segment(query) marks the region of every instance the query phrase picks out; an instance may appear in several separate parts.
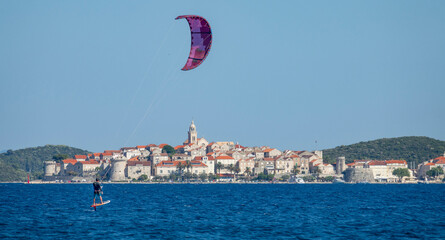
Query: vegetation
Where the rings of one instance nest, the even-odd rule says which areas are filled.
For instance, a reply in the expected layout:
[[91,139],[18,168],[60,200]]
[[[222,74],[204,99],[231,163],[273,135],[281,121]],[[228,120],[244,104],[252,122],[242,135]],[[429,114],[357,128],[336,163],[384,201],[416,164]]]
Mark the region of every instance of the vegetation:
[[139,176],[138,180],[141,181],[147,181],[148,180],[148,176],[146,174],[142,174],[144,175]]
[[327,177],[323,177],[319,178],[319,181],[324,182],[332,182],[336,179],[335,178],[334,176],[325,176]]
[[274,179],[274,175],[273,174],[269,174],[259,173],[256,179],[256,180],[261,181],[272,181]]
[[0,154],[0,182],[11,181],[26,181],[28,171],[31,179],[39,179],[43,177],[44,167],[44,161],[55,160],[61,161],[61,159],[67,156],[73,157],[75,155],[85,155],[91,152],[62,145],[47,145],[39,147],[28,148],[12,151],[14,150],[8,150],[7,152]]
[[346,157],[346,162],[349,163],[355,160],[369,159],[372,160],[380,160],[401,159],[405,160],[409,163],[413,162],[416,167],[419,163],[441,156],[445,151],[445,141],[442,141],[426,137],[400,137],[398,138],[386,138],[344,146],[340,146],[332,149],[327,149],[323,150],[323,157],[325,162],[330,163],[335,163],[337,157],[344,156]]
[[57,154],[52,157],[52,158],[55,162],[60,163],[64,160],[69,158],[71,157],[67,154]]
[[409,177],[410,175],[408,168],[398,168],[393,170],[392,174],[398,177],[399,179],[400,182],[404,176]]
[[175,149],[173,147],[169,145],[165,145],[162,149],[162,153],[163,152],[168,154],[170,158],[175,154]]
[[289,180],[290,176],[288,175],[283,175],[282,177],[281,175],[280,181],[285,181],[285,182]]
[[431,177],[435,178],[440,175],[444,174],[444,173],[443,169],[439,166],[437,167],[435,167],[427,171],[426,174]]
[[314,176],[310,175],[306,176],[302,176],[304,177],[302,179],[306,182],[314,182],[316,179]]

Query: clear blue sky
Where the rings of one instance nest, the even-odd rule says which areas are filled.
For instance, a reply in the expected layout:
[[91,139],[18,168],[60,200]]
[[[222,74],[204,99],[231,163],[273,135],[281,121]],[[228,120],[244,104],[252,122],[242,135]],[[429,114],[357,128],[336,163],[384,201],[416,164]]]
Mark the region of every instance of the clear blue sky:
[[[194,118],[199,136],[211,141],[234,141],[247,146],[269,146],[281,149],[306,150],[322,149],[385,137],[424,136],[445,140],[445,1],[233,1],[2,1],[0,5],[0,150],[25,148],[50,144],[62,144],[97,152],[128,146],[167,143],[175,146],[185,141],[189,124]],[[190,47],[190,33],[186,20],[173,20],[177,15],[199,14],[209,20],[213,33],[213,46],[205,62],[195,70],[184,72],[180,70],[185,63]]]

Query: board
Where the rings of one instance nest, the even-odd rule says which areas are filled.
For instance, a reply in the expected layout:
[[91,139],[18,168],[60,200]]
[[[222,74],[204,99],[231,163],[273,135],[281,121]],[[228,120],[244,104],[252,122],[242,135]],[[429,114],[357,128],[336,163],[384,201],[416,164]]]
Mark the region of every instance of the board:
[[93,205],[90,206],[93,207],[95,208],[95,207],[104,205],[110,203],[110,200],[106,200],[108,201],[104,201],[102,204],[100,203]]

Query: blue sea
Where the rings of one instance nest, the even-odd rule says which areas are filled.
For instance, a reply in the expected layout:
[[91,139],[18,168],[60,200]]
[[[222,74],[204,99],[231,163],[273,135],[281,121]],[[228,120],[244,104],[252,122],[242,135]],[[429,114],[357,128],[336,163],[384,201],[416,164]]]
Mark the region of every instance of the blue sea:
[[163,184],[104,184],[104,200],[112,200],[109,204],[98,207],[96,212],[91,208],[93,193],[91,184],[0,184],[0,239],[197,239],[419,239],[445,239],[445,185],[357,184]]

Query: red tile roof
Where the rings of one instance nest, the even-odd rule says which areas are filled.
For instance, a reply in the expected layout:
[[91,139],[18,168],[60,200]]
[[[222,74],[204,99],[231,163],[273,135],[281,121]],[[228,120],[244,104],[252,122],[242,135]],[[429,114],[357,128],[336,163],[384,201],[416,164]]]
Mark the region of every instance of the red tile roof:
[[105,152],[107,153],[102,153],[102,156],[111,156],[114,154],[110,152]]
[[73,164],[73,166],[76,162],[77,164],[77,160],[73,159],[67,159],[63,160],[63,163],[66,164]]
[[226,156],[222,155],[224,156],[219,156],[216,158],[217,160],[220,159],[233,159],[235,158],[228,156]]
[[374,161],[371,161],[367,164],[370,165],[374,165],[372,166],[377,165],[384,165],[388,164],[384,161],[372,160]]
[[266,149],[262,152],[270,152],[275,149],[272,149],[268,148],[270,149]]
[[436,158],[433,160],[434,163],[439,164],[445,164],[445,157],[443,156]]
[[165,144],[161,144],[160,143],[159,148],[163,148],[165,146],[169,144],[167,144],[163,143]]
[[75,159],[87,159],[87,156],[85,155],[75,155]]
[[111,154],[114,153],[119,153],[122,151],[118,150],[105,150],[104,153],[108,153],[106,154],[111,153]]
[[436,164],[431,162],[424,165],[428,166],[434,166]]
[[144,149],[148,146],[143,145],[139,145],[137,146],[136,147],[136,148],[140,149]]
[[128,163],[127,161],[127,166],[133,166],[140,165],[147,166],[151,166],[151,162],[149,161],[129,161]]
[[406,164],[408,163],[404,160],[386,160],[386,163],[389,164]]
[[100,163],[94,160],[90,160],[88,161],[78,161],[82,164],[98,164]]
[[131,158],[127,161],[139,161],[138,157],[132,157],[134,158]]
[[179,145],[173,148],[176,150],[177,150],[185,147],[183,146],[185,145]]

